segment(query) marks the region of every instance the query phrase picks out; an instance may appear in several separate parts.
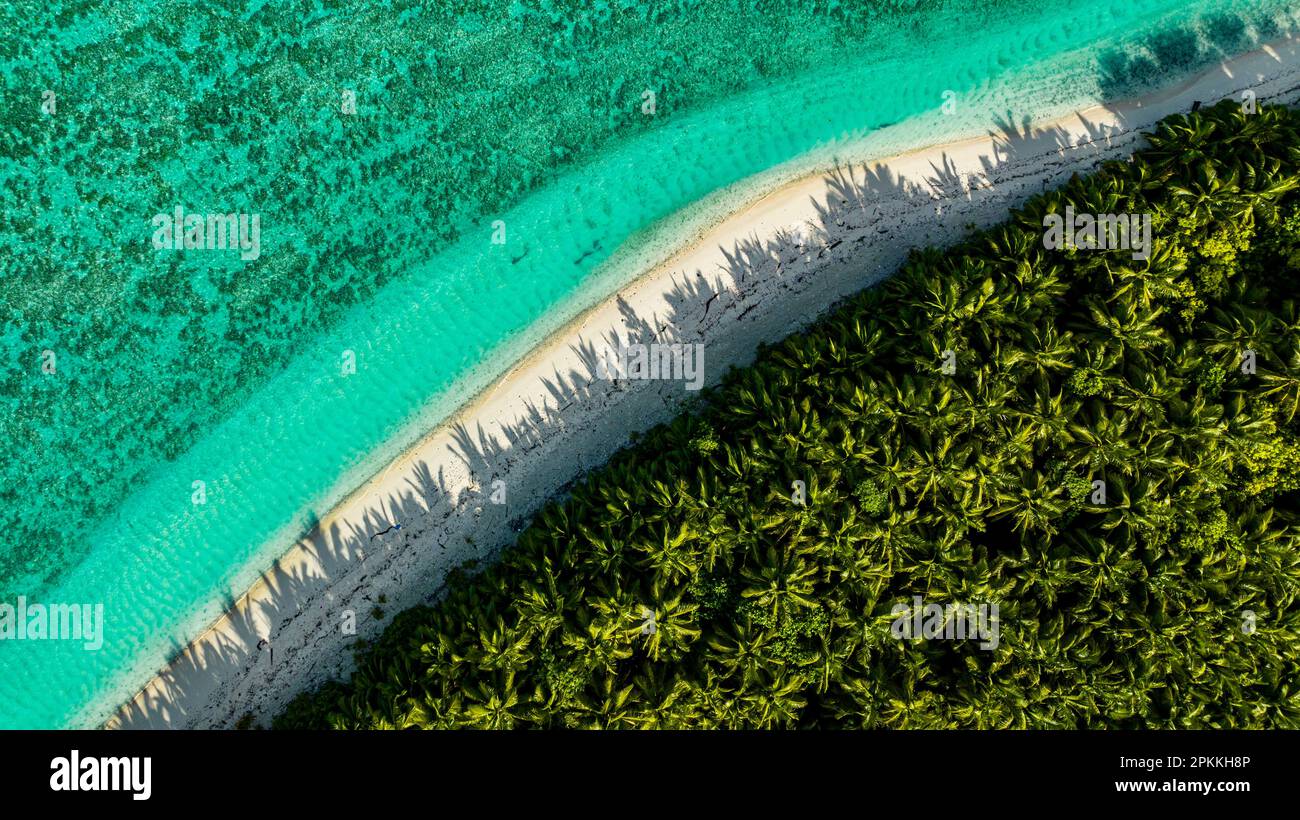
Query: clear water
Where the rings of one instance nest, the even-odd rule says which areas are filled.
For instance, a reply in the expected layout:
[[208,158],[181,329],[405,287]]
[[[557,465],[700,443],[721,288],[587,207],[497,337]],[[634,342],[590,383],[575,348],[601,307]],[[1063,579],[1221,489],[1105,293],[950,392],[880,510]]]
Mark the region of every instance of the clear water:
[[[1082,10],[1018,1],[900,2],[863,20],[791,8],[784,19],[746,22],[743,14],[722,14],[726,30],[635,18],[620,28],[596,20],[586,30],[510,14],[461,15],[431,49],[444,108],[464,84],[481,91],[476,120],[460,122],[429,107],[424,122],[350,144],[330,109],[337,77],[311,102],[314,139],[267,120],[265,136],[226,143],[222,132],[176,156],[153,157],[149,141],[158,124],[126,106],[99,125],[96,141],[61,131],[33,150],[14,130],[33,128],[30,120],[0,123],[0,189],[14,208],[0,225],[3,257],[34,260],[35,276],[9,268],[0,284],[5,313],[3,589],[9,600],[103,603],[107,619],[105,645],[90,653],[74,642],[0,641],[0,727],[95,724],[126,698],[261,572],[311,521],[539,339],[634,273],[610,255],[647,229],[760,172],[835,150],[890,125],[902,148],[983,130],[992,110],[1041,114],[1175,80],[1207,62],[1278,34],[1292,4],[1259,0],[1103,0]],[[651,47],[661,73],[600,91],[619,109],[585,135],[517,135],[521,153],[567,141],[567,152],[525,156],[534,176],[487,187],[460,168],[518,161],[507,143],[498,161],[462,157],[479,136],[514,127],[512,99],[492,100],[493,83],[547,92],[546,77],[568,73],[587,81],[638,44],[673,37],[680,54]],[[421,66],[389,24],[405,12],[379,8],[361,29],[316,12],[265,52],[183,18],[174,25],[182,43],[232,56],[169,92],[181,107],[211,86],[256,72],[269,85],[323,72],[363,35],[418,85]],[[262,216],[260,268],[216,252],[161,255],[148,247],[149,217],[180,204],[193,211],[254,210]],[[147,63],[148,38],[111,37],[122,13],[138,22],[143,6],[121,6],[119,16],[88,14],[68,20],[34,7],[64,49],[108,50],[113,71],[128,73]],[[719,57],[714,84],[665,99],[653,122],[636,121],[640,87],[687,88],[661,71],[696,51],[718,51],[718,36],[742,43]],[[10,45],[0,53],[8,98],[43,60]],[[101,177],[104,155],[149,181],[138,193]],[[298,187],[252,173],[270,158],[320,185]],[[534,53],[508,50],[521,27],[535,24],[552,33]],[[394,86],[380,71],[360,69],[362,98]],[[63,350],[56,379],[40,374],[38,353]],[[932,118],[947,89],[962,100],[957,117]],[[562,114],[524,104],[535,132]],[[339,232],[368,248],[369,256],[352,256],[336,245]],[[583,36],[607,50],[568,59]],[[32,167],[33,157],[73,152],[54,167]],[[436,200],[431,192],[465,188],[474,197]],[[490,243],[494,219],[506,223],[506,245]],[[82,316],[79,334],[62,332],[57,319]],[[343,351],[355,352],[357,373],[341,375]],[[195,480],[206,482],[207,504],[191,503]],[[339,160],[339,144],[349,144],[366,156]],[[64,110],[93,105],[67,91]],[[293,42],[313,39],[325,50],[296,51]],[[490,65],[476,78],[448,67]],[[39,192],[20,201],[14,191],[25,181]],[[275,102],[292,121],[292,93]],[[125,303],[127,328],[108,322]],[[419,182],[395,184],[401,173],[423,174]],[[59,266],[61,247],[80,264]]]

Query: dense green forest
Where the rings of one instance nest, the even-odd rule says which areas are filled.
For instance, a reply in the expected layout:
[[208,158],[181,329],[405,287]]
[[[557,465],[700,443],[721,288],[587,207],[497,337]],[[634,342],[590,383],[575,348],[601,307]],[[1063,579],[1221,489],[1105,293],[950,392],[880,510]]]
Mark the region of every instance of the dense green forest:
[[[459,574],[439,605],[400,614],[381,640],[362,654],[355,678],[298,698],[275,725],[292,727],[986,727],[1300,727],[1300,532],[1297,528],[1300,386],[1300,115],[1280,107],[1247,115],[1227,103],[1161,123],[1144,152],[1029,202],[1007,222],[947,251],[919,250],[889,282],[859,295],[806,331],[773,346],[670,424],[657,428],[543,511],[496,565],[477,575]],[[1147,261],[1122,251],[1044,249],[1044,215],[1077,212],[1152,214],[1155,246]],[[989,651],[973,640],[899,640],[891,631],[893,607],[918,595],[933,603],[998,603],[1001,640]],[[806,505],[791,500],[795,481],[806,483]]]

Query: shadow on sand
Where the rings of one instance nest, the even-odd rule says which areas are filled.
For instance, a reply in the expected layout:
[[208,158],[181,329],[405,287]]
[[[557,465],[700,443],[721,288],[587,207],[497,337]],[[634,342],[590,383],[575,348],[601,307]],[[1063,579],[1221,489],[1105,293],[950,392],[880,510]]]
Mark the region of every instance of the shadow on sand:
[[[888,244],[905,214],[929,214],[935,230],[922,241],[951,241],[964,233],[981,197],[1010,184],[1024,197],[1063,183],[1072,174],[1131,151],[1141,143],[1122,105],[1109,112],[1116,125],[1083,122],[1083,133],[1031,126],[1031,116],[1006,112],[993,118],[992,152],[979,158],[979,171],[963,170],[946,152],[917,178],[900,177],[884,163],[838,168],[824,177],[824,194],[813,202],[817,218],[804,229],[742,239],[721,250],[726,264],[715,271],[678,272],[666,297],[667,313],[643,315],[617,296],[622,328],[579,339],[571,348],[581,366],[546,377],[524,413],[497,432],[453,424],[443,465],[420,461],[407,468],[406,489],[372,504],[356,524],[315,526],[296,546],[301,554],[271,566],[247,602],[228,598],[226,619],[189,648],[177,646],[171,666],[108,724],[125,728],[190,725],[200,708],[207,716],[199,725],[232,726],[250,709],[285,703],[294,693],[349,674],[352,643],[377,636],[387,622],[358,607],[379,602],[368,590],[382,588],[399,597],[382,602],[391,610],[439,599],[447,571],[466,560],[483,560],[511,544],[531,515],[548,499],[565,490],[564,481],[537,485],[529,495],[513,490],[547,474],[535,465],[540,450],[553,474],[559,457],[569,481],[608,459],[647,414],[664,421],[684,399],[680,386],[661,382],[601,382],[596,373],[602,349],[630,343],[707,341],[730,364],[744,364],[753,357],[752,328],[742,332],[761,291],[789,290],[792,305],[809,304],[809,313],[768,319],[772,342],[809,322],[835,302],[892,271],[857,269],[841,293],[819,293],[818,274],[833,265],[853,267],[867,248]],[[1225,17],[1214,24],[1209,41],[1178,31],[1149,42],[1139,54],[1109,54],[1102,62],[1101,86],[1117,94],[1190,59],[1242,51],[1283,33]],[[505,506],[489,503],[493,480],[508,478],[514,497]],[[338,625],[340,611],[356,610],[357,634],[344,635]],[[471,477],[454,488],[444,474],[449,464]],[[576,413],[600,420],[574,433]],[[614,443],[585,448],[583,438]],[[892,259],[900,262],[907,248],[899,248]],[[218,701],[225,713],[211,711]]]

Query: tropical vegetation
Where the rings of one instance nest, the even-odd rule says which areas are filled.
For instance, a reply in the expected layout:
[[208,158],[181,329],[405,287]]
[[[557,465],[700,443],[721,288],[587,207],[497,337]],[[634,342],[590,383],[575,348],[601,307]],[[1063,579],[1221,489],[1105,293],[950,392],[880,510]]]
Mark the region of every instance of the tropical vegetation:
[[[671,423],[655,429],[540,513],[497,564],[476,575],[460,574],[439,604],[402,613],[360,660],[355,676],[299,698],[276,721],[277,727],[402,728],[792,728],[1300,727],[1300,437],[1300,114],[1275,106],[1250,114],[1227,103],[1162,122],[1143,151],[1030,201],[1006,222],[948,250],[920,250],[885,284],[861,293],[807,330],[767,350]],[[1044,249],[1042,219],[1069,206],[1082,213],[1151,213],[1155,248],[1145,261],[1125,251]],[[1001,638],[995,650],[969,640],[901,640],[893,634],[894,606],[918,595],[935,603],[998,603]]]

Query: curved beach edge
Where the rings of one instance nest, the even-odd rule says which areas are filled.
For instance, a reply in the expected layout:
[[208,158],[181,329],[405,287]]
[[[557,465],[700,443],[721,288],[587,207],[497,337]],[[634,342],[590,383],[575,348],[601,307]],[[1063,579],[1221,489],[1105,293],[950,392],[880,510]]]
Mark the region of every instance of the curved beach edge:
[[87,713],[81,723],[109,728],[230,728],[248,715],[264,726],[297,694],[351,674],[355,642],[377,638],[396,611],[438,600],[449,571],[470,561],[486,562],[511,543],[541,505],[630,442],[632,434],[671,419],[694,394],[679,380],[601,380],[595,362],[610,345],[662,343],[702,345],[704,384],[716,384],[730,367],[750,364],[758,346],[797,332],[838,302],[894,273],[913,247],[952,245],[970,231],[1005,220],[1009,209],[1108,160],[1126,157],[1145,144],[1141,133],[1169,114],[1255,91],[1258,103],[1300,102],[1300,39],[1288,38],[1215,66],[1175,88],[1127,101],[1091,107],[1051,122],[1009,131],[992,123],[984,136],[925,148],[887,159],[854,161],[830,173],[809,175],[764,194],[543,341],[504,375],[320,519],[318,528],[291,548],[225,613],[113,715],[112,704]]

